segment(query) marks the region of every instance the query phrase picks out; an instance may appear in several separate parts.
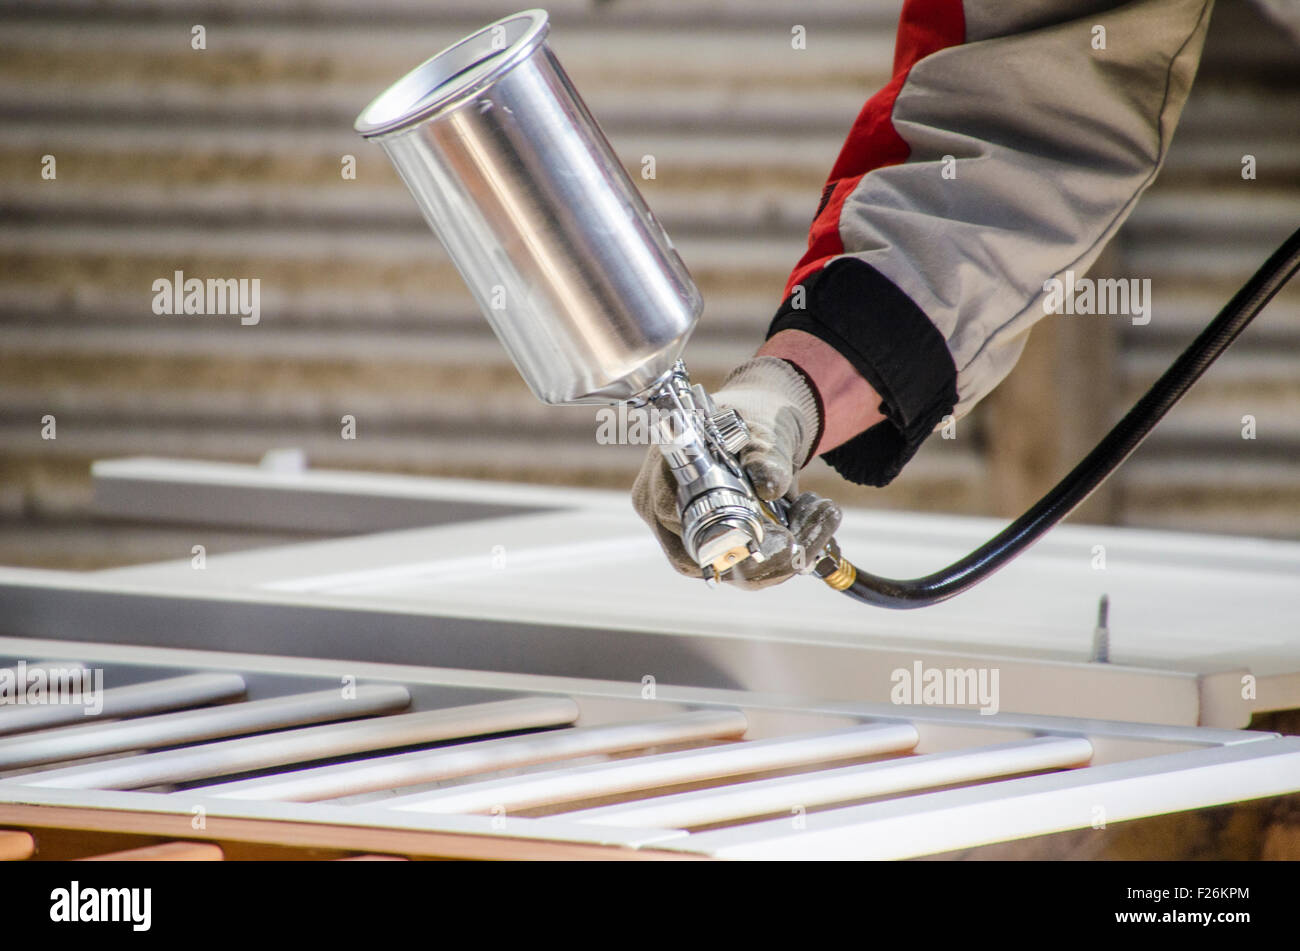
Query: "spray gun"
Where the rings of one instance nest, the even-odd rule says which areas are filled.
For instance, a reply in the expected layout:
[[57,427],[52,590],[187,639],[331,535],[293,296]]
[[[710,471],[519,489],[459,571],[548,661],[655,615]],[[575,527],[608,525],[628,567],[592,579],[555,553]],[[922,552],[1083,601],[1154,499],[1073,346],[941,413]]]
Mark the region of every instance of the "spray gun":
[[[763,562],[764,520],[788,526],[789,503],[783,498],[768,501],[758,498],[737,457],[750,440],[746,423],[734,409],[719,410],[701,385],[691,385],[684,364],[679,360],[671,374],[647,399],[656,411],[660,435],[656,442],[677,484],[677,503],[682,529],[682,540],[687,553],[699,565],[705,580],[716,585],[722,574],[748,558]],[[819,552],[795,551],[791,563],[804,574],[818,574],[836,589],[854,568],[840,559],[836,542],[831,538]]]
[[[358,117],[355,129],[384,148],[527,384],[541,401],[553,404],[625,403],[656,410],[662,429],[658,444],[677,482],[684,546],[707,580],[714,581],[745,559],[761,559],[765,523],[786,523],[785,502],[759,500],[736,458],[749,437],[742,419],[732,411],[719,411],[702,387],[691,384],[680,354],[703,309],[700,294],[667,235],[636,189],[545,41],[549,27],[545,11],[532,10],[501,19],[432,57],[378,96]],[[792,559],[833,587],[864,603],[891,608],[913,608],[943,601],[977,584],[1021,553],[1083,501],[1125,458],[1300,267],[1300,230],[1283,244],[1105,438],[1043,498],[986,544],[938,572],[902,581],[862,572],[841,555],[835,542]]]
[[[655,440],[676,480],[684,547],[711,582],[747,558],[761,560],[765,519],[785,523],[786,504],[760,502],[736,458],[749,436],[744,422],[735,411],[718,409],[701,386],[692,384],[680,354],[702,311],[702,298],[668,236],[645,203],[545,41],[549,24],[544,10],[504,18],[437,54],[380,95],[357,119],[356,130],[383,146],[526,382],[541,401],[553,404],[625,403],[652,411],[660,431]],[[828,556],[822,551],[802,558],[810,572]]]
[[[706,580],[716,582],[722,574],[748,557],[762,562],[763,516],[761,505],[735,455],[748,443],[749,434],[745,423],[734,410],[717,410],[703,386],[691,385],[684,364],[679,361],[664,382],[648,399],[655,410],[659,430],[657,444],[676,482],[683,546],[700,567]],[[785,512],[771,511],[767,517],[781,518]]]

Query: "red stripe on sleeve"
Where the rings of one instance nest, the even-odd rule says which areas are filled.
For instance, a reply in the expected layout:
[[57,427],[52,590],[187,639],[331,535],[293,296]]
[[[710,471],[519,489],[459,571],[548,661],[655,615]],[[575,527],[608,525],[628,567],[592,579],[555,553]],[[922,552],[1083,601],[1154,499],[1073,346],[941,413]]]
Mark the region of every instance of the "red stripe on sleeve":
[[875,169],[904,162],[910,155],[910,148],[893,127],[892,118],[895,101],[913,65],[931,53],[965,42],[965,23],[961,0],[906,0],[902,9],[896,41],[892,77],[889,83],[868,101],[854,123],[828,178],[825,194],[829,195],[810,227],[808,249],[791,274],[784,291],[787,298],[796,285],[844,250],[839,231],[839,221],[844,202],[865,174]]

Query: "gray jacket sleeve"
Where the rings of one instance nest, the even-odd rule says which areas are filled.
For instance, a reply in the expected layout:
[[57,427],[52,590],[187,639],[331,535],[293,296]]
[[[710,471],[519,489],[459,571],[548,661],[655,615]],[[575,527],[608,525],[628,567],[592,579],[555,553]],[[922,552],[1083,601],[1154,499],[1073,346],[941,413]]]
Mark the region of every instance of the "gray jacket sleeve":
[[965,414],[1013,368],[1034,322],[1043,316],[1053,279],[1087,271],[1160,169],[1199,62],[1213,0],[1137,0],[1127,3],[1054,0],[908,0],[900,21],[893,79],[858,116],[827,183],[805,255],[790,277],[786,298],[768,333],[790,328],[814,333],[843,353],[881,395],[887,420],[826,455],[826,460],[851,481],[880,485],[890,481],[944,416]]

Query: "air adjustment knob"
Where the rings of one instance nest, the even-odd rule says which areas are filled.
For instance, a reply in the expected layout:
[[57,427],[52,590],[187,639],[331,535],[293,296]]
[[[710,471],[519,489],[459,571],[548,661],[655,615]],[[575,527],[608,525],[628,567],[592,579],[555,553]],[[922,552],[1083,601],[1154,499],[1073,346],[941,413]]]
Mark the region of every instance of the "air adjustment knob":
[[716,429],[723,446],[728,453],[735,455],[749,442],[750,434],[746,424],[736,411],[732,409],[727,409],[710,415],[710,421]]

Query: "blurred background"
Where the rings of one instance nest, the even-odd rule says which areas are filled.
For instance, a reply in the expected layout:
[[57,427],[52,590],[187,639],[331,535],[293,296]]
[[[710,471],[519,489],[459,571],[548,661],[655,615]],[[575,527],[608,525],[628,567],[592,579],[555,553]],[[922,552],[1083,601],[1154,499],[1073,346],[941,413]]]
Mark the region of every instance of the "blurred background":
[[[36,4],[0,2],[0,564],[73,568],[189,556],[190,529],[98,521],[90,512],[90,461],[138,454],[254,462],[272,448],[299,447],[319,467],[628,488],[645,450],[597,444],[594,409],[543,407],[526,390],[381,152],[352,133],[354,116],[382,88],[445,45],[519,6],[516,2],[141,0],[128,4],[51,0]],[[857,111],[888,78],[899,2],[679,2],[551,2],[553,47],[679,249],[706,297],[706,314],[686,355],[696,378],[711,386],[758,346],[804,240],[826,174]],[[1012,516],[1056,480],[1131,403],[1300,220],[1300,44],[1248,2],[1218,5],[1200,72],[1165,170],[1096,269],[1108,275],[1152,279],[1153,319],[1144,327],[1117,316],[1043,319],[1015,373],[959,427],[957,440],[932,439],[889,489],[850,487],[817,461],[803,484],[851,505]],[[1300,538],[1300,286],[1278,298],[1076,520]],[[156,317],[151,282],[179,269],[189,277],[260,278],[261,323],[242,327],[237,317]],[[217,552],[289,539],[225,530],[208,547]],[[806,27],[807,50],[791,50],[792,25]],[[340,438],[342,415],[356,417],[357,439]],[[57,179],[41,179],[42,156],[56,156]],[[1242,156],[1256,156],[1257,179],[1242,180]],[[41,438],[43,416],[57,418],[57,439]],[[204,26],[206,50],[191,49],[193,26]],[[1254,416],[1257,439],[1241,438],[1245,415]],[[643,157],[654,156],[655,179],[642,179]],[[341,175],[346,156],[356,156],[356,179]]]

